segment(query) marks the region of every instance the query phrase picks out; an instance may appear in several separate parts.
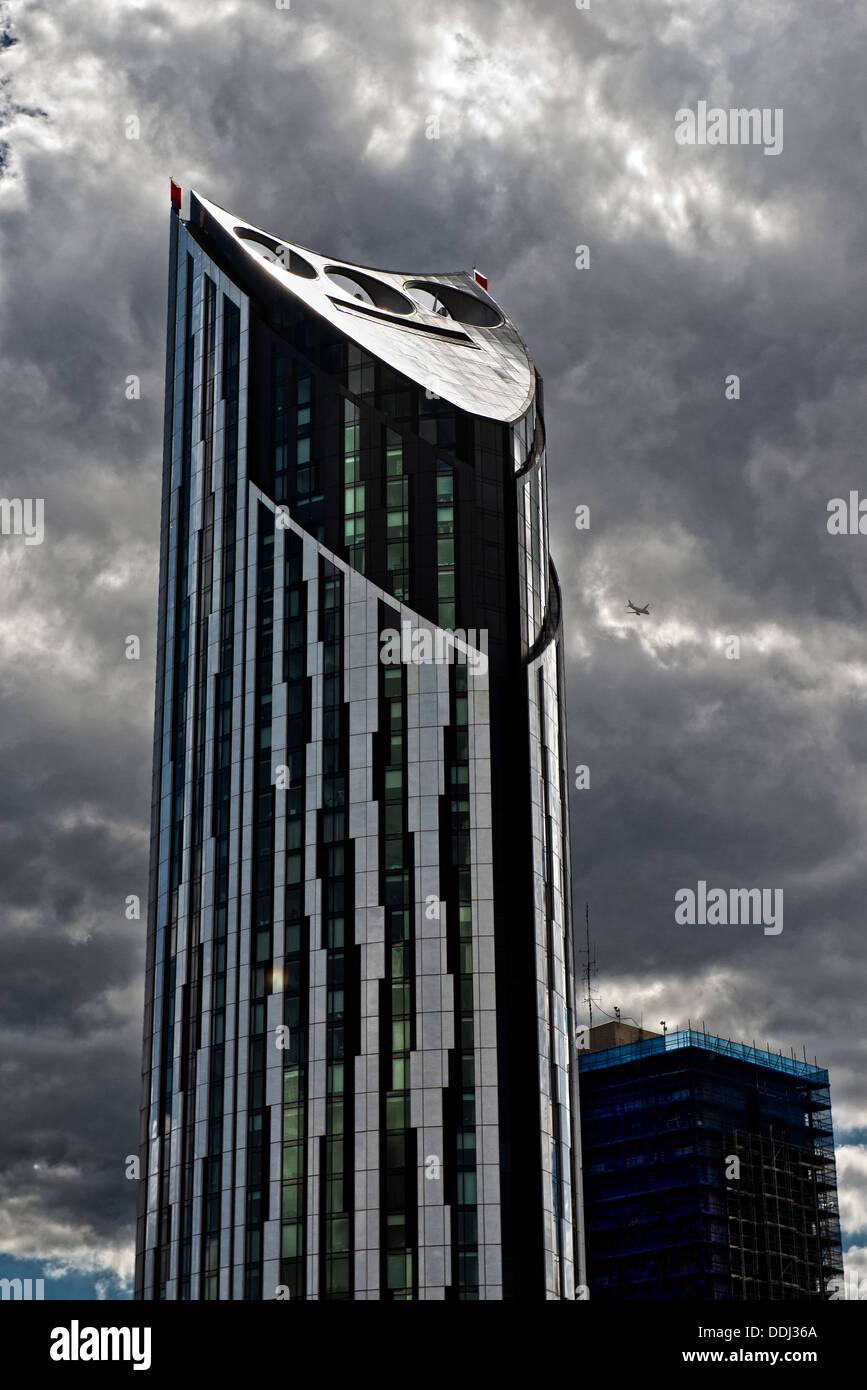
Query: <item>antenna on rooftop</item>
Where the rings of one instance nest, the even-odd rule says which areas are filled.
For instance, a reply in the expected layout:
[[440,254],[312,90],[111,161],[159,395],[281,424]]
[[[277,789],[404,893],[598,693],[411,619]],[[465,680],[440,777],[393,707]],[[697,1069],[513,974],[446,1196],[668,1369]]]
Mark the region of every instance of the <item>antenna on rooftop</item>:
[[583,973],[586,987],[585,1001],[588,1006],[589,1027],[592,1028],[592,973],[597,967],[595,950],[591,948],[591,943],[589,927],[589,904],[585,902],[585,932],[586,948],[579,953],[587,957]]

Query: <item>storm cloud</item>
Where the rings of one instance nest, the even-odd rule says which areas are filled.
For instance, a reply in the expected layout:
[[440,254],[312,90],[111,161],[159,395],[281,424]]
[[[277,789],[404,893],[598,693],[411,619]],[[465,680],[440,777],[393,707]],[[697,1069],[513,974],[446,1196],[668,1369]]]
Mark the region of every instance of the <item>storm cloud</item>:
[[[828,502],[864,485],[867,234],[863,84],[867,37],[864,7],[624,0],[581,10],[565,0],[411,6],[390,0],[293,0],[290,8],[228,0],[28,2],[0,10],[0,377],[0,495],[44,499],[44,543],[0,535],[0,860],[3,877],[0,995],[0,1251],[93,1278],[94,1297],[129,1288],[136,1198],[124,1166],[137,1141],[152,723],[170,177],[286,239],[356,262],[420,272],[479,268],[524,337],[545,383],[552,546],[564,590],[570,762],[589,767],[589,788],[572,792],[575,921],[589,902],[596,956],[595,1009],[672,1027],[703,1020],[709,1030],[814,1057],[831,1071],[844,1214],[856,1269],[867,1245],[867,1106],[864,1099],[864,904],[867,881],[867,629],[864,621],[866,536],[828,534]],[[674,894],[703,880],[719,887],[783,889],[786,928],[776,937],[742,926],[677,926]],[[785,111],[785,147],[679,145],[674,113],[698,103]],[[141,637],[141,660],[125,659],[127,636]],[[626,613],[626,598],[651,605],[648,618]],[[141,920],[124,915],[129,895],[142,898]],[[589,529],[573,524],[579,506],[589,507]]]

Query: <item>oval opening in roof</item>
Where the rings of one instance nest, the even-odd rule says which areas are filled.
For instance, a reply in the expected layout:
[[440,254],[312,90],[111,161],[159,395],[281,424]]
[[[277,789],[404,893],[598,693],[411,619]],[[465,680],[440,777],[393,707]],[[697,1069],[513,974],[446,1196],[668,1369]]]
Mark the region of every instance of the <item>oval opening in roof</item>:
[[416,287],[413,291],[413,298],[417,305],[427,312],[447,317],[451,317],[445,304],[430,289],[421,289]]
[[301,278],[310,279],[317,279],[317,272],[309,262],[289,247],[271,237],[250,228],[236,227],[235,232],[240,239],[253,244],[251,248],[265,260],[280,267]]
[[391,286],[375,277],[351,268],[334,265],[325,266],[325,273],[335,286],[348,296],[392,313],[408,314],[413,312],[414,306],[411,301]]
[[[428,311],[441,313],[444,308],[450,317],[460,323],[489,328],[503,324],[503,317],[494,307],[475,295],[448,285],[429,280],[412,280],[405,283],[405,288],[417,295],[419,305]],[[431,297],[436,303],[436,307],[430,307]]]

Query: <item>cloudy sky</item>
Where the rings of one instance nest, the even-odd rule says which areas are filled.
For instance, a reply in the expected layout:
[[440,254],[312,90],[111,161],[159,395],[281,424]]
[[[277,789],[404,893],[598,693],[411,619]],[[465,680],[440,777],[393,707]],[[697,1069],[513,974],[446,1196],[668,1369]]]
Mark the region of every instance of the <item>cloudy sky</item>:
[[[711,1031],[817,1057],[831,1072],[849,1272],[867,1277],[864,898],[867,885],[867,536],[828,534],[828,500],[865,486],[867,258],[863,5],[701,0],[539,0],[415,5],[386,0],[186,0],[70,0],[65,4],[0,2],[0,496],[44,499],[44,543],[0,536],[0,867],[3,885],[0,1004],[0,1273],[47,1274],[49,1296],[128,1297],[135,1195],[123,1167],[137,1140],[145,924],[124,919],[126,895],[146,893],[170,176],[284,238],[357,262],[417,272],[480,267],[525,338],[546,384],[553,549],[566,596],[570,761],[590,767],[590,787],[572,796],[576,916],[590,903],[597,1007],[670,1027],[701,1019]],[[675,926],[674,892],[698,884],[784,890],[784,928]],[[783,110],[783,149],[675,143],[675,111],[698,104]],[[125,660],[124,638],[141,636],[142,660]],[[652,605],[648,619],[626,614],[626,597]],[[141,400],[125,399],[127,375],[141,377]],[[574,528],[576,506],[590,507],[590,529]],[[729,376],[740,377],[740,399],[725,399]],[[589,246],[589,268],[576,269],[576,247]]]

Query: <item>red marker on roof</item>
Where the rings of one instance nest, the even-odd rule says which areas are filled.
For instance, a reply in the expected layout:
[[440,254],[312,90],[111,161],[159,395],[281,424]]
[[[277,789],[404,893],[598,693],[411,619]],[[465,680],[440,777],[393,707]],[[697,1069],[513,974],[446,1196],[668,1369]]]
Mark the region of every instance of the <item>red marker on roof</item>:
[[170,179],[171,199],[172,206],[176,207],[180,210],[182,199],[182,188]]
[[482,275],[480,271],[474,267],[474,271],[473,272],[475,281],[485,290],[487,291],[488,287],[488,280],[486,276]]

